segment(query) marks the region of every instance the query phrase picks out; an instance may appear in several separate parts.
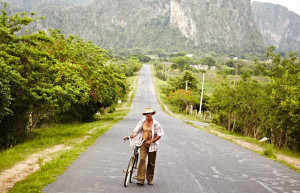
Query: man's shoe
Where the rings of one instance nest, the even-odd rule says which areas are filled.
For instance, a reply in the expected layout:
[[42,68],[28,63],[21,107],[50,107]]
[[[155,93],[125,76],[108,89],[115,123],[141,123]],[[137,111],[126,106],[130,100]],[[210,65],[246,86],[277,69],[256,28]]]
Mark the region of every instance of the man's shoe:
[[149,182],[148,180],[148,185],[153,185],[153,181],[151,179]]
[[140,186],[144,185],[144,181],[139,181],[138,180],[137,185],[142,185]]

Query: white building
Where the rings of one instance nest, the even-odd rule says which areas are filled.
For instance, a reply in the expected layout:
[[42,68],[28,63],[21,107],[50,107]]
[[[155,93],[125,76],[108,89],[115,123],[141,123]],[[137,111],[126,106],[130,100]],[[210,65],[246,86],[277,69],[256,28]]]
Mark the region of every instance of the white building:
[[211,65],[210,70],[217,70],[217,67],[216,66],[212,66]]
[[209,66],[207,65],[203,65],[199,64],[197,65],[190,65],[190,67],[200,70],[208,70],[209,68]]

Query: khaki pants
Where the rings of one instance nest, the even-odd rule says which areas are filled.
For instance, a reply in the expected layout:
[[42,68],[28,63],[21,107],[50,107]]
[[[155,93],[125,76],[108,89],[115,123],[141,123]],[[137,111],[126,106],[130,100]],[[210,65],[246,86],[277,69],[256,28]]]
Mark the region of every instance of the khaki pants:
[[149,149],[150,145],[146,145],[145,143],[141,145],[140,152],[140,160],[138,170],[138,175],[137,177],[138,181],[143,181],[145,180],[146,166],[146,158],[148,154],[147,174],[147,179],[148,181],[152,181],[153,180],[155,165],[156,156],[156,152],[149,152]]

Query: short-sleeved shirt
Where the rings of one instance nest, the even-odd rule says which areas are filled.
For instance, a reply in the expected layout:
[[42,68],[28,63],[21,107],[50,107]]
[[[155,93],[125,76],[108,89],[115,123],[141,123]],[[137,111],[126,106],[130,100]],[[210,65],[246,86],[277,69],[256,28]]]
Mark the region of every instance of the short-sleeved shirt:
[[[134,129],[134,136],[132,139],[132,143],[136,145],[140,143],[141,143],[143,134],[143,123],[144,123],[146,119],[141,119]],[[153,118],[152,135],[152,139],[153,139],[157,136],[163,136],[164,134],[164,132],[159,122],[154,119]],[[158,150],[159,141],[158,140],[152,143],[151,144],[149,148],[149,152],[154,152]]]

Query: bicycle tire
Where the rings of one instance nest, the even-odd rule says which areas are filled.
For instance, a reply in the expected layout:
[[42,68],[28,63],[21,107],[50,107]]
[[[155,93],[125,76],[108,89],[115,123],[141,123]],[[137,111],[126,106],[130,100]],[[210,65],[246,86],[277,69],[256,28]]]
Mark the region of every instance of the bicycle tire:
[[133,165],[132,169],[130,173],[130,177],[129,180],[130,178],[130,183],[132,183],[134,174],[136,169],[138,169],[134,166],[137,165],[138,160],[138,156],[135,156],[133,163]]
[[134,158],[134,156],[130,156],[132,157],[130,158],[128,166],[126,171],[124,183],[124,187],[127,187],[128,185],[129,180],[130,182],[130,177],[131,177],[130,173],[132,173]]

